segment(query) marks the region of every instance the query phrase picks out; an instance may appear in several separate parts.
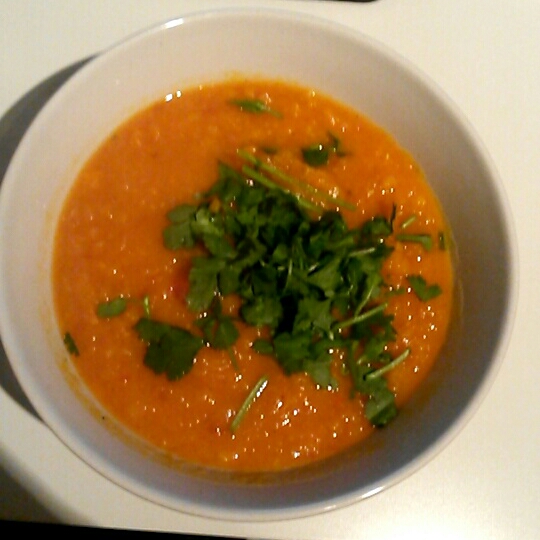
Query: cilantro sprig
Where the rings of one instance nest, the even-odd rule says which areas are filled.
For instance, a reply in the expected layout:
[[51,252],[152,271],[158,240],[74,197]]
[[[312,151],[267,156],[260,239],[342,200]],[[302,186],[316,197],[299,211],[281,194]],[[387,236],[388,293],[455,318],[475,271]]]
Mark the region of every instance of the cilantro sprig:
[[[238,322],[265,329],[266,338],[257,338],[252,345],[254,351],[273,357],[287,374],[305,371],[320,388],[335,388],[338,383],[332,370],[336,351],[343,360],[342,370],[350,376],[354,393],[361,394],[366,416],[374,426],[384,426],[396,416],[395,396],[388,387],[385,375],[406,359],[412,351],[408,348],[393,357],[388,352],[390,344],[396,340],[392,314],[388,312],[388,299],[393,293],[383,279],[382,267],[393,250],[391,241],[420,243],[427,252],[432,248],[432,239],[428,234],[402,232],[417,219],[413,215],[401,224],[401,231],[394,232],[395,205],[389,216],[376,216],[357,227],[349,228],[338,208],[355,209],[354,205],[326,194],[291,177],[269,162],[240,149],[236,155],[244,162],[238,169],[222,162],[218,164],[218,178],[209,190],[198,197],[196,203],[178,205],[167,213],[168,224],[163,231],[163,244],[170,250],[201,248],[192,259],[186,303],[197,316],[191,331],[150,318],[149,297],[143,299],[144,314],[133,328],[147,345],[144,360],[146,367],[173,380],[182,377],[192,369],[198,352],[205,346],[227,351],[237,371],[234,346],[239,336]],[[407,279],[412,290],[422,302],[439,296],[443,290],[436,284],[428,284],[420,275],[408,275]],[[106,319],[123,315],[130,300],[128,294],[100,303],[97,307],[98,316]],[[269,381],[265,375],[253,387],[233,419],[231,429],[234,434],[247,411]],[[240,299],[238,314],[234,317],[222,311],[222,299],[232,293]],[[237,102],[237,106],[250,112],[267,112],[261,104]],[[324,149],[341,155],[340,141],[332,137]],[[79,354],[67,333],[64,344],[72,354]],[[329,210],[319,202],[332,203]]]
[[260,378],[252,388],[243,402],[233,419],[230,426],[231,432],[235,434],[239,426],[250,408],[254,402],[261,394],[266,387],[269,378],[265,375]]
[[157,373],[165,373],[170,380],[180,378],[190,371],[193,365],[193,360],[198,352],[204,345],[203,339],[194,335],[187,330],[158,321],[143,317],[135,324],[135,329],[141,339],[149,343],[143,363]]
[[388,241],[394,234],[395,207],[389,216],[376,216],[359,227],[350,228],[337,210],[320,210],[316,212],[291,190],[292,180],[284,186],[273,179],[284,180],[281,171],[240,150],[238,156],[249,163],[237,169],[222,162],[218,165],[218,180],[198,201],[198,205],[181,205],[168,212],[169,223],[162,236],[168,249],[181,249],[198,245],[204,248],[204,254],[193,258],[189,278],[190,288],[186,298],[189,308],[198,315],[195,325],[202,333],[202,341],[208,345],[230,351],[238,336],[235,319],[222,313],[220,299],[230,294],[236,294],[241,301],[238,317],[243,323],[266,329],[267,338],[258,338],[252,348],[262,354],[272,355],[286,373],[305,372],[322,388],[334,388],[338,383],[331,369],[335,351],[341,351],[355,391],[363,396],[366,416],[374,425],[383,426],[397,414],[394,397],[383,376],[404,360],[410,353],[408,349],[394,358],[388,352],[388,345],[396,339],[392,315],[387,312],[389,291],[382,275],[383,264],[393,249]]
[[73,337],[70,332],[66,332],[63,338],[63,342],[69,354],[70,354],[74,356],[78,356],[80,355],[79,350],[75,341]]
[[334,135],[330,133],[328,134],[329,142],[319,142],[306,146],[301,149],[302,155],[304,162],[313,167],[319,167],[327,164],[332,154],[339,156],[343,156],[347,153],[343,150],[341,140]]
[[245,112],[256,114],[266,113],[281,119],[282,114],[278,111],[270,107],[267,103],[262,100],[245,98],[246,99],[232,99],[229,103],[236,106],[241,110]]

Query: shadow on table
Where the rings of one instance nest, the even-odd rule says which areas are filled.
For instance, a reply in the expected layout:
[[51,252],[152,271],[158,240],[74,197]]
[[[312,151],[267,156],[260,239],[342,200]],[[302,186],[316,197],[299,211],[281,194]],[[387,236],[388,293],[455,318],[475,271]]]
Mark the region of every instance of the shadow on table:
[[[3,179],[13,156],[26,131],[36,116],[45,104],[52,96],[72,75],[92,58],[87,58],[71,65],[54,74],[33,88],[11,107],[0,119],[0,184]],[[0,467],[0,523],[9,520],[10,524],[28,522],[39,524],[53,524],[58,523],[58,519],[47,510],[3,470]],[[7,358],[4,348],[0,339],[0,386],[15,401],[36,418],[40,418],[18,382]],[[214,538],[209,536],[189,535],[179,534],[179,538],[188,540],[192,539],[203,540]]]
[[2,487],[0,495],[0,524],[5,520],[30,523],[58,523],[59,519],[55,516],[38,501],[24,488],[5,471],[0,467],[0,484]]
[[[26,131],[38,113],[50,98],[68,79],[91,58],[88,58],[77,62],[65,68],[46,79],[28,92],[7,111],[0,119],[0,183],[4,177],[10,162],[18,146]],[[0,385],[7,393],[13,399],[29,412],[39,419],[38,415],[20,386],[10,365],[3,347],[0,341]]]

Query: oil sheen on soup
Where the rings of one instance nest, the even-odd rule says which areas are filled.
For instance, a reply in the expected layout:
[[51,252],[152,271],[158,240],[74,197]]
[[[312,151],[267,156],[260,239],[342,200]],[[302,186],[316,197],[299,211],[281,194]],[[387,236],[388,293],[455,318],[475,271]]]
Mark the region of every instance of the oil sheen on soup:
[[59,327],[80,377],[113,418],[167,454],[191,463],[225,470],[269,471],[301,466],[345,451],[391,420],[427,375],[443,346],[452,313],[453,277],[448,230],[441,208],[416,162],[390,136],[359,113],[314,90],[281,81],[237,79],[176,91],[138,113],[110,134],[82,169],[63,207],[56,234],[53,268],[53,286]]

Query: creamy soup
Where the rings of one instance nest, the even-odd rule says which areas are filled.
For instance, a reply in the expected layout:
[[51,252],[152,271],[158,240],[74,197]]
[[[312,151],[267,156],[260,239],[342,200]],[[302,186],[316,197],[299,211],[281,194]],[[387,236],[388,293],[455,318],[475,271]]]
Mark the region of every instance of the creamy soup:
[[[184,461],[221,469],[248,471],[280,470],[312,463],[348,449],[390,421],[426,377],[444,343],[451,316],[454,280],[449,243],[450,235],[439,204],[415,161],[393,138],[362,115],[314,90],[272,80],[232,80],[176,91],[130,118],[107,138],[83,168],[66,201],[58,225],[54,255],[53,284],[59,326],[80,377],[114,418],[160,449]],[[246,238],[260,250],[246,271]],[[313,356],[301,358],[302,346]],[[263,232],[269,243],[260,247]],[[248,205],[251,195],[260,202]],[[345,297],[349,288],[356,300]]]

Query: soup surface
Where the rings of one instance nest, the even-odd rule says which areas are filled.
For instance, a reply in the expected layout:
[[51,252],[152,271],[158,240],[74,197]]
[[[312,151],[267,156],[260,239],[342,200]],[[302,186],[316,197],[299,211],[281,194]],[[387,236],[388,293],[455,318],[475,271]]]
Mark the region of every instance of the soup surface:
[[[382,344],[377,361],[367,363],[362,381],[378,379],[391,392],[392,406],[401,407],[425,377],[443,345],[452,310],[453,280],[451,254],[444,244],[449,236],[441,209],[416,162],[389,135],[356,112],[315,91],[283,82],[263,80],[234,80],[175,92],[135,115],[108,137],[83,168],[67,199],[58,224],[53,266],[53,285],[59,325],[80,376],[113,417],[157,447],[183,460],[220,469],[251,471],[276,470],[299,466],[328,457],[355,445],[377,428],[365,412],[370,395],[359,391],[350,373],[364,362],[368,338],[361,334],[354,342],[355,348],[325,347],[322,375],[303,369],[288,369],[254,343],[268,344],[275,326],[248,324],[242,316],[238,293],[219,296],[219,312],[207,306],[197,311],[189,303],[194,258],[208,256],[204,245],[172,247],[163,238],[171,222],[170,210],[204,203],[211,214],[219,211],[224,201],[203,196],[218,180],[220,165],[243,176],[247,187],[257,184],[252,178],[258,172],[280,184],[279,172],[284,179],[296,178],[308,202],[323,211],[339,212],[351,230],[380,218],[391,231],[380,240],[388,249],[380,274],[383,281],[372,286],[373,297],[365,296],[364,312],[382,305],[396,335]],[[197,344],[194,360],[181,376],[158,369],[149,357],[150,339],[137,329],[144,320],[159,321],[188,331]],[[222,348],[209,345],[201,319],[213,314],[217,321],[232,322],[240,336]],[[314,305],[329,306],[336,314],[340,309],[333,291],[322,290]],[[326,325],[324,336],[350,336],[356,325]],[[321,217],[310,205],[305,213],[314,223]],[[372,335],[382,324],[379,318]]]

